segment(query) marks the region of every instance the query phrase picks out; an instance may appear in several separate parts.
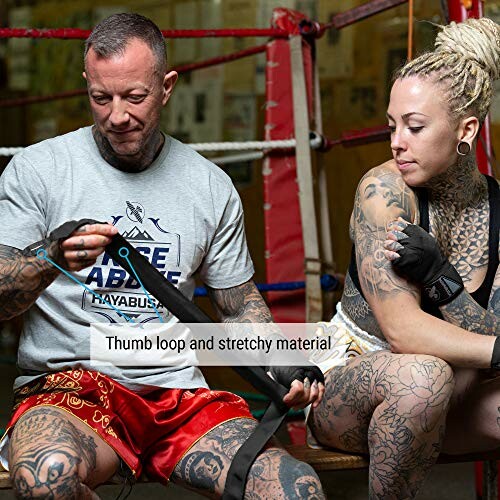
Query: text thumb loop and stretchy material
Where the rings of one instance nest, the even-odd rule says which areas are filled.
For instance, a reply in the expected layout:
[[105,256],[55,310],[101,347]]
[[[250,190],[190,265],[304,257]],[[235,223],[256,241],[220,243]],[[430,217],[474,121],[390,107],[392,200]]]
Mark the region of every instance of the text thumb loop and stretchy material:
[[[288,391],[285,387],[271,379],[262,367],[236,366],[232,368],[241,376],[248,381],[258,390],[269,397],[271,401],[259,424],[254,431],[239,449],[232,461],[228,474],[223,495],[223,500],[241,500],[244,496],[247,476],[251,466],[259,453],[277,430],[286,416],[288,409],[282,400]],[[134,276],[130,262],[145,288],[162,304],[183,323],[214,323],[211,319],[193,303],[188,299],[155,268],[129,243],[120,234],[116,234],[106,248],[106,252],[132,276]],[[49,237],[24,249],[33,253],[46,244],[60,239],[69,237],[71,233],[84,224],[95,224],[100,222],[90,219],[84,219],[77,221],[68,221],[50,233]],[[121,248],[126,248],[129,254],[125,257],[119,254]]]

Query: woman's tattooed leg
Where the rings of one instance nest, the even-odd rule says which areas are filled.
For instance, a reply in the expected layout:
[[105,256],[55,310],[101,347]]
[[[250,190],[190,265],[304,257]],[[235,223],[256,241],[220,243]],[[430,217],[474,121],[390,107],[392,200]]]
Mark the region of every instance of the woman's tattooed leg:
[[327,375],[325,398],[311,416],[310,423],[317,439],[323,444],[348,451],[370,453],[370,498],[399,499],[414,497],[439,453],[444,433],[445,421],[454,385],[453,372],[447,363],[438,358],[424,355],[402,355],[381,351],[356,358],[346,366],[331,370]]

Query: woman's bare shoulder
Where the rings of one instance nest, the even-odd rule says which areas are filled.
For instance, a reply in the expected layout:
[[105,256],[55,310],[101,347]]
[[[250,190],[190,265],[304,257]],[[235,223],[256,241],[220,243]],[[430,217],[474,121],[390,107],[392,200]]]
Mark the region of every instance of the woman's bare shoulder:
[[402,182],[404,182],[394,160],[390,159],[385,162],[371,168],[364,174],[361,180],[362,181],[368,178],[382,178],[386,177],[395,180],[399,180]]

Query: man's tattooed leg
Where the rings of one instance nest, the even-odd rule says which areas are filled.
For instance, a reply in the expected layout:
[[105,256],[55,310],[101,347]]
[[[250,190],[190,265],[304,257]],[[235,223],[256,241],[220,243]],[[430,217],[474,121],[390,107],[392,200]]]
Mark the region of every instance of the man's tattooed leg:
[[344,367],[331,370],[327,375],[325,396],[321,404],[311,415],[310,424],[317,439],[323,444],[348,451],[370,453],[370,498],[399,499],[414,497],[439,453],[444,433],[445,421],[454,385],[452,369],[443,361],[435,357],[423,355],[401,355],[380,351],[357,358]]
[[10,439],[9,460],[11,477],[14,491],[18,498],[50,498],[54,499],[87,498],[99,498],[91,489],[112,476],[118,465],[118,459],[115,452],[99,437],[85,425],[61,410],[44,406],[40,406],[27,411],[16,424]]
[[[207,496],[218,497],[222,494],[231,461],[242,444],[254,430],[256,423],[249,419],[240,418],[232,420],[219,425],[192,447],[176,466],[172,478],[176,482]],[[245,498],[250,499],[272,498],[277,499],[321,499],[325,498],[317,475],[309,465],[298,461],[280,448],[270,447],[262,452],[252,466],[248,476]]]

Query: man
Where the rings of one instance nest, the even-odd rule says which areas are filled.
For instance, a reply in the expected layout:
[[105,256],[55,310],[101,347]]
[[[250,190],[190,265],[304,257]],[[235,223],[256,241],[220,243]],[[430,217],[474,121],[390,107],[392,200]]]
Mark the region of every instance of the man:
[[[14,490],[19,497],[94,498],[94,488],[117,473],[139,475],[143,468],[151,479],[165,483],[170,479],[208,495],[221,495],[232,458],[256,425],[243,401],[230,393],[210,390],[196,367],[104,367],[98,374],[89,362],[89,323],[99,321],[120,322],[119,315],[92,292],[97,292],[137,322],[156,320],[156,313],[145,300],[139,285],[103,252],[113,235],[120,231],[161,272],[187,296],[192,297],[194,286],[193,273],[200,273],[221,321],[271,322],[270,313],[251,280],[253,269],[246,245],[241,204],[228,176],[189,148],[159,131],[160,111],[170,97],[177,78],[175,71],[167,72],[164,40],[156,25],[137,14],[115,14],[96,26],[85,45],[85,75],[95,125],[31,146],[14,158],[0,179],[0,243],[0,320],[24,313],[25,323],[19,351],[20,376],[16,379],[14,413],[2,443],[5,460],[7,449]],[[319,498],[323,496],[318,478],[309,466],[297,461],[271,444],[252,465],[246,487],[247,494],[261,498]],[[39,258],[22,249],[43,238],[66,221],[85,217],[112,222],[83,225],[67,238],[46,245],[47,259]],[[290,406],[318,405],[324,390],[322,383],[294,380],[284,400]],[[71,273],[86,286],[85,290],[64,276],[52,263]],[[159,305],[158,312],[166,321],[172,320],[170,313]]]

